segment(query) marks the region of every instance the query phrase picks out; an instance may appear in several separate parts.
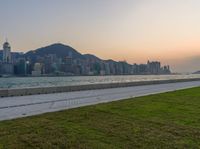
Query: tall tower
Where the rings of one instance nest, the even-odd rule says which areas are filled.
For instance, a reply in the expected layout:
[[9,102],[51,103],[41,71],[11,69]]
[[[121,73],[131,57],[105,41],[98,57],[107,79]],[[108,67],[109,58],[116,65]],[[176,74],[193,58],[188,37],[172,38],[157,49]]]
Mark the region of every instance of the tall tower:
[[11,49],[10,44],[6,41],[3,45],[3,62],[6,63],[12,63],[11,56]]

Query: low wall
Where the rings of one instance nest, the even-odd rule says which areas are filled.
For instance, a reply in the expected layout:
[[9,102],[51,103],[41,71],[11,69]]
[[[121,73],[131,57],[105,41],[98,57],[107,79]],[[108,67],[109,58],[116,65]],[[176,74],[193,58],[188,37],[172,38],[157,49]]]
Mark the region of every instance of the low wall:
[[16,89],[6,89],[0,90],[0,97],[4,97],[19,96],[31,95],[44,94],[54,93],[69,92],[75,91],[92,90],[101,89],[114,88],[125,87],[136,86],[145,85],[160,84],[173,83],[180,82],[199,81],[200,81],[200,78],[194,78],[190,79],[184,79],[166,80],[162,80],[148,81],[132,82],[116,83],[98,84],[79,85],[75,86],[69,86],[51,87],[32,88]]

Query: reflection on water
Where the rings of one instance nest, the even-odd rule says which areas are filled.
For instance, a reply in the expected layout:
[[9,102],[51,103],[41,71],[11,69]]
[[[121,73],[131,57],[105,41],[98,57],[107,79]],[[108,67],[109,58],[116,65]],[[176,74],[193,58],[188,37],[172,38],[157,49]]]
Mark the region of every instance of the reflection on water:
[[141,81],[160,80],[178,79],[189,78],[200,78],[200,75],[196,74],[192,75],[138,75],[118,76],[90,76],[70,77],[24,77],[4,78],[0,78],[0,88],[21,88],[40,87],[59,86],[66,86],[77,85],[92,84],[105,83],[124,82],[134,82]]

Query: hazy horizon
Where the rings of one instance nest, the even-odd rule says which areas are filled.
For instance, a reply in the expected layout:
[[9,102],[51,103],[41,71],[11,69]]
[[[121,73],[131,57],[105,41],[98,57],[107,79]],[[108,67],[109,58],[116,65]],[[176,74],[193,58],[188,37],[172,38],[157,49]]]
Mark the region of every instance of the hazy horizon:
[[158,60],[165,64],[169,64],[174,72],[192,72],[200,70],[200,18],[200,1],[196,0],[170,0],[166,1],[154,0],[93,0],[42,0],[19,0],[0,0],[0,15],[1,19],[0,34],[1,47],[7,36],[12,47],[12,51],[20,51],[24,52],[59,42],[71,46],[81,53],[85,54],[88,53],[93,54],[103,59],[125,60],[130,63],[146,63],[147,60]]

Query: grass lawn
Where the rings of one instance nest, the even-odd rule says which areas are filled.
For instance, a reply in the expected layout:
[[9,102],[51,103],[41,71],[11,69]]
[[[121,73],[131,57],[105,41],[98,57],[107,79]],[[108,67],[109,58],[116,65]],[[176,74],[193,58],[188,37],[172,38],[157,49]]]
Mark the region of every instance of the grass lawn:
[[60,148],[75,148],[73,149],[83,148],[96,149],[94,148],[104,149],[109,148],[113,149],[118,148],[130,149],[137,148],[188,148],[200,148],[200,88],[193,88],[190,89],[142,97],[92,106],[83,107],[59,112],[51,113],[8,121],[0,122],[0,148],[12,149],[35,148],[53,149]]

